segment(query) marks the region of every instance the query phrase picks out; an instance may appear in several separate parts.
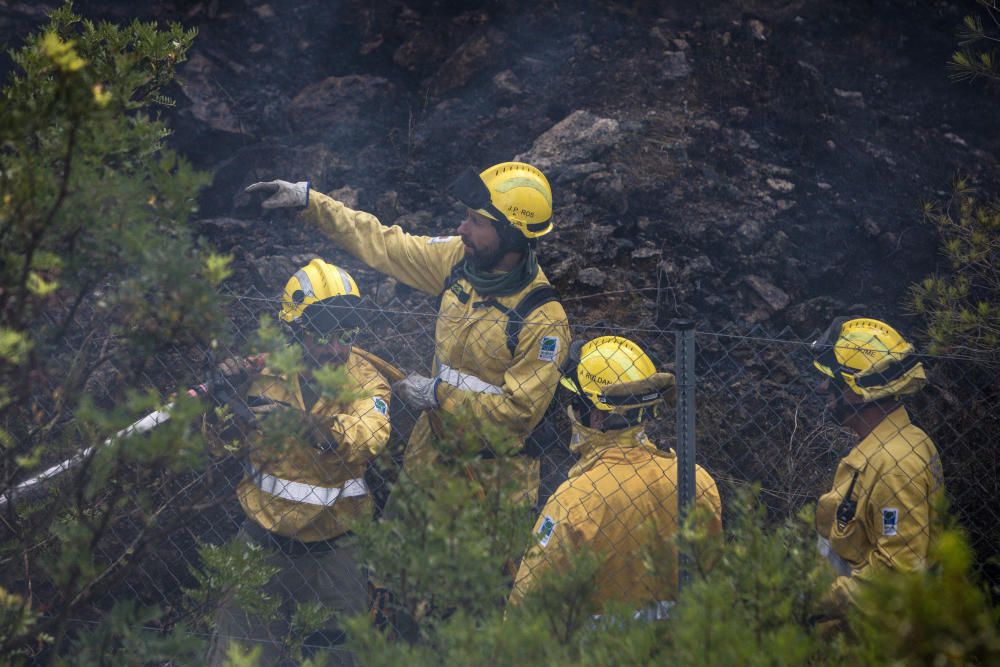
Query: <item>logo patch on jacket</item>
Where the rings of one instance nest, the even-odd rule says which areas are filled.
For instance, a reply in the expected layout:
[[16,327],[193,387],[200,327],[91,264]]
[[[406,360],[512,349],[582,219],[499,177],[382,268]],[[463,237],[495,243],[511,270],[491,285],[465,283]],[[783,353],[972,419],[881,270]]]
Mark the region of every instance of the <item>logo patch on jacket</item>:
[[556,523],[550,516],[544,516],[541,524],[537,532],[539,540],[539,544],[543,547],[547,546],[556,525]]
[[898,520],[898,510],[895,508],[882,508],[883,536],[897,536]]
[[431,244],[446,243],[456,237],[453,236],[439,236],[433,237],[428,239],[427,244]]
[[538,357],[539,360],[544,361],[555,362],[559,348],[559,338],[555,336],[543,336],[540,342]]
[[384,416],[387,416],[388,410],[388,406],[387,402],[383,399],[379,397],[374,397],[373,399],[375,410]]

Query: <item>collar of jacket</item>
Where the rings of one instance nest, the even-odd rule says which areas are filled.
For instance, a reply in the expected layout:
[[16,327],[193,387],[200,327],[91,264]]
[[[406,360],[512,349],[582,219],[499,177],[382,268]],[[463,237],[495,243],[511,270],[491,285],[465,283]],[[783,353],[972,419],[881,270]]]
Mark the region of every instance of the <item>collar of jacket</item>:
[[847,458],[857,456],[866,461],[872,457],[876,452],[899,435],[905,428],[909,427],[912,423],[904,406],[901,406],[889,413],[877,424],[873,430],[854,447]]
[[584,426],[576,419],[571,407],[567,407],[567,413],[572,426],[572,433],[569,447],[572,453],[579,456],[579,460],[568,473],[568,477],[575,477],[587,471],[604,455],[610,450],[640,448],[654,454],[662,454],[647,437],[641,424],[630,428],[601,431]]
[[504,273],[481,272],[470,264],[466,259],[464,262],[464,276],[480,296],[509,296],[517,293],[533,282],[539,271],[537,260],[534,250],[529,247],[520,263],[514,267],[511,271]]

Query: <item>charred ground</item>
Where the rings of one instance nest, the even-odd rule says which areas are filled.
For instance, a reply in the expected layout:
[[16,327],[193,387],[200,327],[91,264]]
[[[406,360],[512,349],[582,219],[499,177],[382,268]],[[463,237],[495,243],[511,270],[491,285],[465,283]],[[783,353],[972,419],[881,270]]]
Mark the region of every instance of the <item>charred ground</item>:
[[[920,202],[946,196],[950,179],[960,172],[982,183],[995,182],[1000,134],[996,131],[995,96],[981,86],[956,85],[948,81],[943,64],[955,46],[953,30],[972,3],[682,2],[670,3],[556,2],[219,2],[160,2],[138,9],[125,2],[79,2],[76,9],[93,18],[175,20],[201,30],[170,114],[175,146],[216,177],[202,199],[200,230],[215,244],[236,254],[236,283],[274,292],[283,278],[264,258],[313,252],[345,261],[324,238],[286,218],[259,222],[260,210],[240,190],[261,178],[312,179],[314,186],[412,230],[448,233],[461,214],[443,188],[461,168],[522,156],[547,170],[556,195],[556,230],[540,248],[547,272],[566,297],[623,290],[643,299],[584,299],[570,313],[579,321],[594,320],[590,308],[616,307],[633,325],[689,315],[713,324],[766,322],[807,333],[837,312],[871,312],[898,319],[907,285],[936,270],[939,260],[932,228],[921,223]],[[5,41],[12,43],[42,19],[43,5],[6,4],[2,11]]]

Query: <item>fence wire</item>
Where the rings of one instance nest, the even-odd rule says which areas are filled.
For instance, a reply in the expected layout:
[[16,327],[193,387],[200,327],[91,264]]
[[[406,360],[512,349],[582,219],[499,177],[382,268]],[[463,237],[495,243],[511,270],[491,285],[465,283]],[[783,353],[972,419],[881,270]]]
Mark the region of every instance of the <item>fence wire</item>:
[[[255,430],[232,409],[213,411],[196,427],[211,438],[217,454],[197,473],[175,475],[166,470],[151,491],[157,500],[159,545],[100,599],[88,624],[117,601],[128,599],[175,609],[185,589],[195,586],[199,545],[239,541],[263,546],[279,574],[261,589],[290,603],[315,600],[344,611],[362,612],[368,603],[368,581],[357,565],[358,554],[341,540],[352,519],[382,515],[403,465],[412,452],[424,415],[390,392],[387,367],[350,357],[348,385],[362,397],[348,402],[327,399],[320,388],[249,366],[226,378],[226,391],[266,425]],[[855,504],[855,517],[836,516],[832,539],[861,554],[865,544],[889,541],[888,560],[902,564],[919,562],[932,529],[925,518],[912,516],[911,499],[934,491],[923,487],[925,471],[913,461],[915,431],[906,429],[907,459],[883,474],[909,476],[879,496],[887,501],[865,510],[865,499],[876,492],[863,472],[847,495],[841,485],[851,472],[837,469],[855,452],[860,438],[831,419],[809,347],[819,332],[802,337],[789,330],[731,327],[722,331],[693,331],[696,409],[692,435],[698,467],[717,484],[723,513],[739,487],[756,483],[773,521],[781,520],[836,489]],[[988,580],[1000,581],[990,560],[1000,554],[1000,450],[995,446],[999,432],[995,376],[962,359],[922,356],[930,388],[906,400],[909,417],[937,447],[949,509],[966,530]],[[566,502],[557,492],[578,460],[570,450],[569,393],[559,388],[550,404],[537,405],[538,383],[551,377],[522,376],[533,393],[510,402],[502,393],[523,389],[509,386],[510,353],[492,336],[462,342],[464,349],[447,353],[467,376],[443,378],[485,401],[482,416],[539,441],[537,456],[524,464],[534,485],[540,540],[548,540],[544,518]],[[472,322],[452,321],[428,299],[382,295],[359,306],[363,321],[354,344],[404,373],[440,374],[443,349]],[[168,350],[152,355],[145,371],[149,386],[165,399],[198,383],[226,359],[246,359],[257,346],[260,317],[275,317],[282,304],[276,299],[257,293],[228,294],[233,337],[212,350]],[[677,328],[592,326],[573,322],[573,338],[585,340],[608,334],[628,338],[644,349],[658,369],[677,371]],[[606,548],[624,550],[640,540],[637,526],[661,510],[675,525],[678,503],[696,502],[707,493],[704,478],[692,485],[693,498],[677,500],[677,465],[663,463],[665,495],[653,493],[654,501],[670,507],[646,509],[634,517],[636,529],[597,525],[615,535]],[[230,604],[216,615],[215,642],[230,636],[279,647],[288,628],[255,622]],[[98,544],[98,558],[109,564],[121,559],[148,529],[126,512]],[[125,399],[116,384],[114,363],[102,363],[86,389],[95,404],[110,408]],[[680,439],[670,412],[645,422],[645,434],[659,451],[674,452]],[[251,446],[261,430],[272,436],[283,428],[313,440],[270,452]],[[343,638],[332,622],[325,632],[307,638],[305,647],[337,649]],[[636,480],[652,489],[634,461],[637,470],[617,494],[638,508]],[[483,312],[476,325],[505,329],[509,320],[503,312]],[[101,357],[94,340],[67,337],[67,348]],[[38,404],[65,427],[73,420],[54,405]],[[30,573],[6,577],[12,591],[31,585]],[[121,502],[112,478],[97,502]],[[556,322],[527,322],[525,337]],[[306,420],[305,413],[319,403],[323,419]],[[544,344],[530,354],[556,362]],[[42,599],[46,587],[34,584],[33,595]],[[76,318],[98,317],[82,308]],[[906,520],[921,522],[917,530],[906,526]],[[237,457],[225,453],[246,444]],[[854,455],[855,468],[869,462]]]

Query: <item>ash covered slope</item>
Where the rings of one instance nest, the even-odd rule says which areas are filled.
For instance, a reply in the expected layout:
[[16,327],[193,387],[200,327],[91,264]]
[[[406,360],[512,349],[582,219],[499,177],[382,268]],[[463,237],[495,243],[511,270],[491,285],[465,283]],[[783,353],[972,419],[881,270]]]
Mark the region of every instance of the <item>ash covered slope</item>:
[[[165,3],[141,10],[141,18],[177,20],[200,29],[172,121],[175,145],[216,176],[202,200],[202,232],[237,258],[235,282],[274,292],[284,279],[283,257],[315,252],[349,264],[367,282],[375,277],[345,259],[324,238],[283,218],[259,225],[260,209],[239,191],[255,179],[312,179],[315,186],[409,229],[447,233],[462,214],[441,191],[465,164],[485,165],[517,155],[544,168],[556,190],[556,230],[542,244],[543,265],[566,297],[624,290],[638,295],[566,303],[579,322],[612,316],[622,324],[663,324],[678,314],[707,319],[713,324],[765,322],[806,332],[825,323],[833,313],[864,309],[897,318],[906,286],[932,271],[939,262],[932,230],[920,222],[920,201],[942,195],[959,168],[985,184],[997,181],[1000,140],[990,91],[948,82],[943,64],[954,47],[953,30],[972,3],[869,2],[431,2],[292,0],[281,2],[212,0]],[[122,20],[135,16],[133,4],[95,1],[76,5],[84,15]],[[6,32],[29,24],[37,9],[7,8]]]

